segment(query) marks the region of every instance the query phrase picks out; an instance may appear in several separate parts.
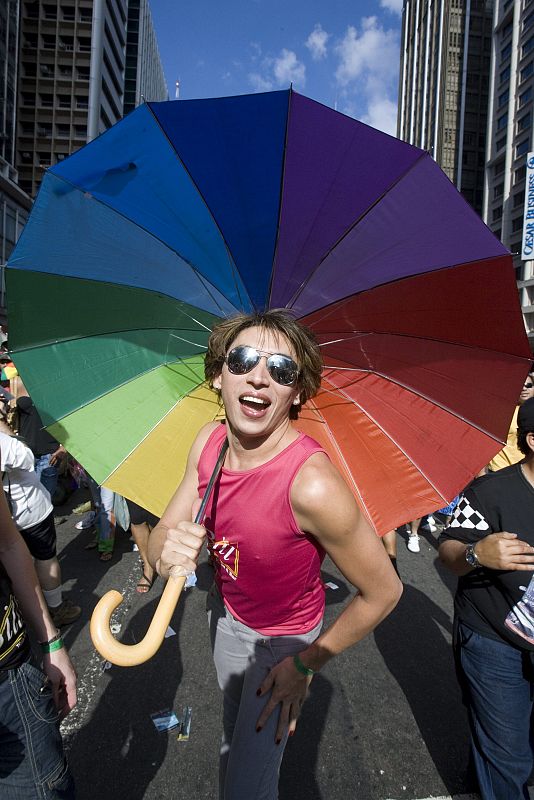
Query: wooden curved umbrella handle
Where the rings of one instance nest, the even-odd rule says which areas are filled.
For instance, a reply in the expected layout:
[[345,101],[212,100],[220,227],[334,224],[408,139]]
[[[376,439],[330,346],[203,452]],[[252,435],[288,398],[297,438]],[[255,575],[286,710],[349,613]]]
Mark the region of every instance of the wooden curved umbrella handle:
[[98,652],[107,660],[118,666],[133,666],[141,664],[150,659],[157,651],[161,645],[185,582],[185,577],[174,578],[170,577],[167,582],[150,625],[144,638],[135,645],[126,645],[116,640],[111,632],[110,625],[110,619],[113,612],[121,603],[123,599],[121,593],[115,590],[110,590],[99,600],[92,614],[90,625],[90,632],[93,643]]
[[[123,600],[122,594],[115,590],[108,591],[98,602],[91,617],[90,632],[94,646],[105,659],[118,666],[134,666],[143,663],[152,657],[162,644],[174,610],[185,583],[185,577],[173,578],[169,577],[145,637],[136,645],[125,645],[115,639],[110,628],[110,619],[113,612]],[[228,446],[228,439],[225,439],[203,497],[202,502],[195,518],[195,523],[200,523],[204,516],[204,512],[216,479],[221,469]]]

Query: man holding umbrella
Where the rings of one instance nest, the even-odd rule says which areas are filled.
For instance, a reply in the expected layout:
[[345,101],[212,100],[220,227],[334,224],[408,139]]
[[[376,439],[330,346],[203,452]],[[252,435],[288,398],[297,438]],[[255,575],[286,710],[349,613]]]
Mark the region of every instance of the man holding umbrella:
[[[220,687],[224,694],[223,735],[220,758],[220,799],[277,798],[278,773],[287,737],[295,732],[297,720],[313,675],[333,657],[366,636],[393,609],[403,590],[380,541],[359,510],[354,498],[320,446],[291,425],[302,405],[319,390],[322,364],[318,346],[309,331],[282,310],[229,318],[215,326],[209,340],[205,364],[206,377],[223,401],[227,421],[210,423],[200,431],[190,452],[185,477],[151,536],[148,557],[163,578],[193,572],[205,537],[216,562],[215,583],[207,597],[212,647]],[[319,570],[326,551],[358,592],[331,627],[321,634],[325,598]],[[229,445],[223,467],[208,504],[203,526],[190,522],[204,492],[215,463],[226,438]]]

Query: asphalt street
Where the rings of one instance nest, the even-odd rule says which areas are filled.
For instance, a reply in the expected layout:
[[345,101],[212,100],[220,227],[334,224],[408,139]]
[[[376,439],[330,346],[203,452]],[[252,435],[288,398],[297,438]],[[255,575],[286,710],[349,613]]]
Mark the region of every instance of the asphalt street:
[[[453,578],[437,563],[436,538],[430,533],[421,538],[421,554],[409,553],[403,535],[398,537],[399,567],[405,590],[399,606],[370,637],[329,663],[314,680],[295,736],[287,746],[280,779],[280,800],[337,800],[407,800],[468,795],[474,789],[469,767],[466,716],[456,683],[451,648]],[[86,498],[82,489],[71,496],[66,507],[56,508],[59,554],[67,596],[83,607],[82,617],[66,633],[66,641],[79,676],[79,704],[62,726],[79,800],[217,799],[217,761],[221,704],[210,653],[204,607],[212,573],[205,559],[199,566],[197,587],[186,592],[179,602],[170,625],[176,634],[166,638],[158,654],[146,664],[132,668],[109,667],[94,650],[89,635],[89,619],[96,602],[110,587],[123,591],[125,599],[114,617],[122,641],[133,644],[144,636],[164,585],[160,579],[147,595],[134,592],[141,565],[128,534],[119,531],[113,560],[106,564],[99,561],[95,550],[84,550],[91,537],[90,531],[77,532],[71,509]],[[185,706],[193,708],[189,741],[178,740],[176,731],[157,732],[152,715],[171,709],[180,717]],[[327,623],[339,613],[351,591],[332,563],[326,561],[322,577],[339,587],[327,590]]]

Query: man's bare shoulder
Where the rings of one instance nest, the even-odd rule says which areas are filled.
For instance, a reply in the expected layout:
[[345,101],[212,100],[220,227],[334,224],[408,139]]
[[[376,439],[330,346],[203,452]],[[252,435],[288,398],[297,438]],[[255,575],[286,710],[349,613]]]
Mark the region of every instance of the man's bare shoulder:
[[223,424],[221,421],[214,421],[205,424],[198,433],[191,447],[189,458],[189,462],[196,467],[198,463],[201,454],[208,440],[214,431]]
[[298,519],[306,519],[308,531],[313,532],[313,520],[322,520],[325,515],[347,515],[352,519],[353,515],[358,516],[358,507],[348,487],[339,472],[324,453],[314,453],[304,464],[299,471],[294,481],[291,491],[291,504]]

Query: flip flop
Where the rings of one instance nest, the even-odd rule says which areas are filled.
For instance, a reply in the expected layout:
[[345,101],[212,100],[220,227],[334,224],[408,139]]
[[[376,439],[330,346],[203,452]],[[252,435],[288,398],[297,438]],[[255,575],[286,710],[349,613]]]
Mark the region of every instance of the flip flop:
[[154,574],[151,581],[143,571],[142,576],[137,584],[136,588],[136,592],[143,594],[149,592],[153,584],[157,574]]
[[100,552],[99,557],[100,561],[105,562],[106,562],[112,559],[113,554],[110,552]]

